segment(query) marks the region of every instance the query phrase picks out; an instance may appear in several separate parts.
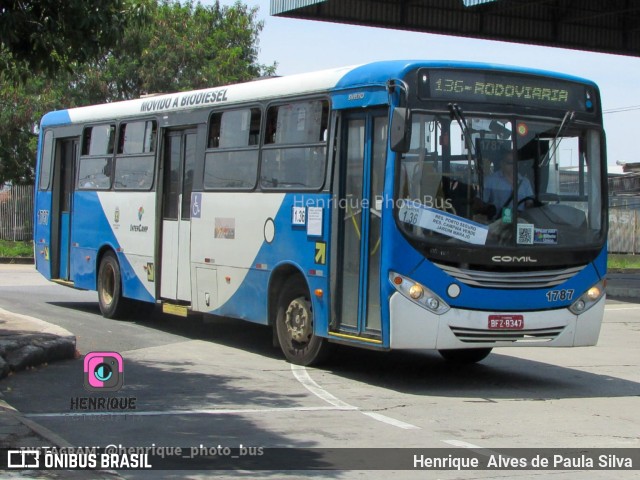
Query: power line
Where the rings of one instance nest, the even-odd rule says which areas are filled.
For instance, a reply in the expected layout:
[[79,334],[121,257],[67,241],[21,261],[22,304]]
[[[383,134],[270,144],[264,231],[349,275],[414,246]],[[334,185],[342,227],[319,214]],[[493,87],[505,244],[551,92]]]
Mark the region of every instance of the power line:
[[615,108],[603,111],[604,114],[614,113],[627,112],[629,111],[640,110],[640,105],[634,105],[636,106],[631,106]]

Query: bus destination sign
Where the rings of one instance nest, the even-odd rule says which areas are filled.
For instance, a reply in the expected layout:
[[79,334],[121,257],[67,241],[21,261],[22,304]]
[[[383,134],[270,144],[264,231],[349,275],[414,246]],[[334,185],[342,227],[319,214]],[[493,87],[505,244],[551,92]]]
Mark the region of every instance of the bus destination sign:
[[457,101],[466,101],[486,103],[515,104],[524,106],[593,112],[595,103],[593,90],[586,86],[567,81],[498,72],[450,70],[446,69],[422,69],[418,76],[420,97],[434,100]]

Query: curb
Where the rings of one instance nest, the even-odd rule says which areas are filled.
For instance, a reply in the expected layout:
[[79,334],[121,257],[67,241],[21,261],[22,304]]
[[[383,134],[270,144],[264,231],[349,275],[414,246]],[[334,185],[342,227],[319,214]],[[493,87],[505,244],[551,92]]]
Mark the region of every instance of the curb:
[[607,274],[640,274],[640,269],[623,269],[619,268],[617,269],[613,268],[615,269],[609,269],[607,270]]
[[5,377],[11,372],[15,372],[39,365],[59,360],[73,359],[76,355],[76,337],[66,329],[33,317],[8,311],[0,307],[0,379]]
[[[0,398],[0,415],[9,415],[29,429],[34,433],[45,440],[53,446],[60,448],[76,448],[77,446],[73,445],[57,434],[45,427],[23,416],[24,415],[5,401]],[[92,474],[99,474],[101,477],[88,477],[95,478],[121,480],[125,480],[115,470],[97,469],[95,470],[84,470],[81,472],[89,472]],[[65,473],[64,469],[57,472]]]
[[640,299],[640,289],[636,288],[614,287],[606,287],[606,294],[608,298],[621,299],[630,299],[635,300]]
[[30,257],[0,257],[0,264],[34,264],[34,259]]
[[0,340],[0,379],[5,377],[11,372],[17,372],[32,367],[59,360],[74,359],[76,350],[76,337],[60,337],[48,334],[7,335]]
[[70,448],[75,446],[65,440],[61,437],[50,430],[26,418],[17,410],[5,401],[0,398],[0,413],[8,414],[12,416],[38,435],[57,447],[64,448]]

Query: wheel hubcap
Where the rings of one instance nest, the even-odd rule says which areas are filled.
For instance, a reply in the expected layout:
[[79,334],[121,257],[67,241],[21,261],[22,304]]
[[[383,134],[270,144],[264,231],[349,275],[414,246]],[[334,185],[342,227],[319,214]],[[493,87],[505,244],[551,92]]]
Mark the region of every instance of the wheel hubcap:
[[288,334],[293,341],[300,343],[307,343],[312,334],[312,326],[310,306],[308,301],[303,297],[299,297],[290,303],[285,315],[285,322]]
[[112,303],[115,289],[115,273],[111,265],[106,264],[103,270],[102,277],[102,281],[101,296],[104,304],[109,305]]

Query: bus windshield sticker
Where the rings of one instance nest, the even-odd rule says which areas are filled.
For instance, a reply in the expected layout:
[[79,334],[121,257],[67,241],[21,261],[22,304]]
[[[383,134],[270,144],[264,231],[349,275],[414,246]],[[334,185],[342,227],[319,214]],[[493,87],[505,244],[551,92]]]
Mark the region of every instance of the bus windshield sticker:
[[489,229],[487,226],[426,206],[416,202],[404,201],[399,213],[400,218],[403,222],[436,232],[469,243],[479,245],[485,245]]
[[535,228],[534,230],[533,243],[538,244],[557,244],[558,240],[558,229],[543,229]]
[[534,243],[533,237],[534,237],[534,224],[517,224],[517,244],[526,244],[530,245]]
[[308,215],[307,224],[307,236],[322,236],[323,209],[322,207],[308,207],[307,217]]

